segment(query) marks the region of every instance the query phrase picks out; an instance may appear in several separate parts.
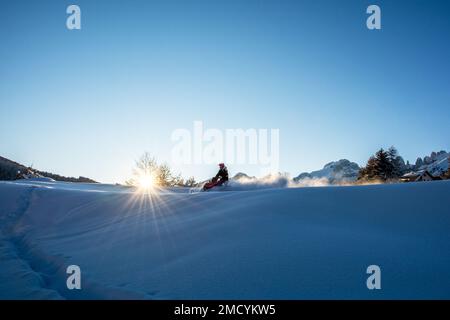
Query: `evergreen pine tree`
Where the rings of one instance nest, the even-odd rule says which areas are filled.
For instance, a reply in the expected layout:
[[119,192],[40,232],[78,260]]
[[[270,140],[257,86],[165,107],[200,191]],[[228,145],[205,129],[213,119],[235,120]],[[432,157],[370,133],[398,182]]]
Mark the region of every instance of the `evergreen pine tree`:
[[375,155],[370,157],[365,167],[361,168],[359,173],[358,180],[363,181],[372,181],[376,180],[387,181],[399,178],[402,174],[402,172],[404,165],[403,159],[399,156],[397,151],[393,146],[386,151],[383,149],[378,150]]
[[359,172],[358,179],[358,180],[363,181],[368,181],[373,180],[376,176],[375,170],[377,163],[376,165],[376,160],[374,156],[371,156],[368,161],[365,167],[361,168]]
[[405,165],[403,159],[398,155],[398,151],[395,147],[391,146],[388,150],[387,152],[388,154],[388,158],[392,165],[392,169],[393,169],[390,179],[395,179],[400,177],[404,172],[403,173],[404,165]]
[[375,177],[383,181],[391,180],[394,174],[394,167],[389,156],[389,153],[382,148],[375,154],[375,167],[374,169],[375,173]]

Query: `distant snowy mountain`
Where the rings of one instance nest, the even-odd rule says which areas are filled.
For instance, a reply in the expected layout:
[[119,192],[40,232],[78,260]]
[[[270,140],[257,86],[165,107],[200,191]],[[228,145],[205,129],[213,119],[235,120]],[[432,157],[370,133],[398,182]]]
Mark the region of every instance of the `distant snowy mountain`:
[[360,168],[359,165],[346,159],[341,159],[341,160],[329,163],[324,166],[323,169],[311,172],[310,173],[306,172],[302,173],[293,179],[296,182],[301,182],[302,180],[315,179],[327,179],[330,184],[335,184],[355,181],[357,179]]
[[233,180],[241,180],[239,179],[252,180],[257,178],[253,176],[251,177],[247,175],[248,174],[241,172],[239,172],[233,176],[232,179]]
[[[359,165],[346,159],[341,159],[341,160],[329,163],[324,166],[323,169],[311,172],[306,172],[302,173],[293,179],[295,182],[299,182],[311,180],[325,180],[332,184],[347,183],[356,181],[360,169]],[[423,158],[418,158],[415,164],[405,163],[402,157],[398,156],[398,161],[401,167],[401,171],[404,173],[411,174],[427,171],[434,176],[441,176],[449,169],[450,153],[443,150],[437,152],[432,152],[430,155]]]
[[423,159],[419,157],[416,161],[415,165],[410,165],[408,169],[411,172],[427,171],[434,176],[439,176],[446,172],[449,168],[449,164],[450,152],[442,150],[438,152],[432,152],[429,156],[425,156]]

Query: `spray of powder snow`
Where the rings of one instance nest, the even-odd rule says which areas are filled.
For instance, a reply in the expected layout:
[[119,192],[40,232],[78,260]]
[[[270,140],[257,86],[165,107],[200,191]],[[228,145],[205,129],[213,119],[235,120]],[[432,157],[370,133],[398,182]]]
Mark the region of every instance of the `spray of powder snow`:
[[297,182],[293,180],[287,175],[280,174],[278,175],[270,175],[260,178],[251,178],[243,177],[237,180],[233,180],[229,181],[225,189],[232,191],[237,191],[254,190],[261,189],[284,188],[314,187],[326,186],[330,185],[327,178],[311,178],[303,179]]

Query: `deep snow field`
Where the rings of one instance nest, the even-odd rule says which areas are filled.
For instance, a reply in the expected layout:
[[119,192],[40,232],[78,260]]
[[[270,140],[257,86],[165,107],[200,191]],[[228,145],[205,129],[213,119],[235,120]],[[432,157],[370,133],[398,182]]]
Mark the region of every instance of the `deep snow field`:
[[[25,180],[14,182],[0,182],[0,299],[325,299],[450,298],[450,181],[443,181],[388,185],[288,188],[261,188],[249,190],[190,193],[186,188],[156,191],[150,195],[137,193],[132,189],[111,185],[83,184]],[[80,266],[82,274],[82,290],[67,290],[66,285],[66,267],[73,264]],[[366,286],[366,268],[373,263],[381,268],[381,290],[368,290]]]

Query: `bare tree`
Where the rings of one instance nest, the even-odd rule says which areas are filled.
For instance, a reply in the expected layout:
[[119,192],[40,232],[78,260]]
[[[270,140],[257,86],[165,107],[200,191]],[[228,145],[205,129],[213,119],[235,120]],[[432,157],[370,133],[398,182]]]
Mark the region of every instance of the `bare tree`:
[[180,174],[176,175],[172,173],[171,169],[167,163],[159,165],[155,158],[151,156],[147,151],[135,162],[135,166],[133,169],[133,177],[125,182],[126,185],[131,186],[139,186],[140,179],[144,176],[152,176],[154,185],[164,187],[181,186],[185,186],[190,187],[195,186],[196,182],[193,176],[189,178],[189,179],[185,181]]
[[170,168],[167,164],[163,164],[159,166],[157,176],[157,183],[158,185],[167,187],[168,186],[172,186],[173,184],[173,176],[171,172]]
[[149,152],[145,152],[139,159],[140,160],[135,161],[135,166],[133,169],[133,177],[125,182],[128,186],[139,186],[139,178],[145,175],[153,176],[154,177],[158,177],[159,167],[154,157],[150,156]]
[[194,187],[197,183],[194,177],[192,176],[185,182],[184,186],[189,187]]

